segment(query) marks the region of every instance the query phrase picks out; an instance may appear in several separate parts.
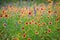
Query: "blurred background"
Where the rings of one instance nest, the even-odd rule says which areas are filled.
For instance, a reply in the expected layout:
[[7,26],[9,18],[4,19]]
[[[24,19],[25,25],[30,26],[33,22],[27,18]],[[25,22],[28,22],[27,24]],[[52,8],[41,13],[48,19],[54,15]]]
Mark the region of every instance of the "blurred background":
[[[0,0],[0,8],[1,6],[5,6],[9,4],[11,5],[15,3],[15,5],[20,6],[21,4],[24,5],[24,4],[27,5],[27,2],[28,4],[31,4],[31,3],[33,4],[34,3],[40,4],[40,3],[46,3],[46,4],[50,3],[50,0]],[[53,0],[53,3],[59,2],[59,0]],[[25,3],[26,3],[26,4]],[[18,4],[18,5],[17,4]]]

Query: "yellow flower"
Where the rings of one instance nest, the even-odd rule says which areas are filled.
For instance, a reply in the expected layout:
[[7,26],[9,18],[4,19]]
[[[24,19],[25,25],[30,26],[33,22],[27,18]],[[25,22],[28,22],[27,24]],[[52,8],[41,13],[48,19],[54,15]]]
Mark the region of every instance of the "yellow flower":
[[22,23],[19,19],[18,22],[18,24],[21,24]]
[[37,31],[35,31],[35,34],[38,35],[40,33]]

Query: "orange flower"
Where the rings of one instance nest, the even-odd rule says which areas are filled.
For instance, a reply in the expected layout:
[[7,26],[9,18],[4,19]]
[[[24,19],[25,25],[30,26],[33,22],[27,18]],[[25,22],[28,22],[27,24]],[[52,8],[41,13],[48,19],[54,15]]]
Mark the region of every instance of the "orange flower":
[[34,22],[34,20],[31,21]]
[[49,28],[47,32],[50,33],[51,31]]
[[26,38],[26,34],[24,32],[23,37],[24,38]]
[[37,24],[37,22],[34,23]]
[[32,22],[29,22],[29,24],[32,24]]
[[44,10],[42,7],[41,10]]
[[50,9],[48,12],[49,13],[51,13]]
[[28,22],[26,22],[26,25],[28,25]]
[[22,30],[24,30],[24,27],[22,27]]
[[6,13],[5,18],[8,18],[8,15]]
[[35,34],[38,35],[40,33],[36,31]]
[[2,15],[0,15],[0,18],[2,18]]
[[51,23],[53,22],[49,22],[49,25],[53,24]]
[[59,19],[57,17],[56,22],[59,22]]

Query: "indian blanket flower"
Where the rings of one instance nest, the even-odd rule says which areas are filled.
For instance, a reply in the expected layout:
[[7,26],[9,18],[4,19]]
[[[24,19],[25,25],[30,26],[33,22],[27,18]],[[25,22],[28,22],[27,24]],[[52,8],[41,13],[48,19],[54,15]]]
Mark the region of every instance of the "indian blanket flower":
[[50,33],[51,31],[51,29],[49,29],[44,33]]
[[24,27],[22,27],[22,30],[24,30]]
[[44,10],[42,7],[41,10]]
[[26,38],[26,33],[24,33],[23,36],[23,38]]
[[30,10],[28,13],[30,16],[32,14]]
[[0,15],[0,19],[1,18],[4,16]]
[[29,24],[32,24],[32,22],[29,22]]
[[48,12],[49,13],[51,13],[50,9]]
[[51,29],[48,29],[47,33],[50,33],[51,31]]
[[49,22],[49,25],[53,24],[51,23],[53,22]]
[[34,20],[31,21],[34,22]]
[[8,18],[8,15],[6,13],[4,17],[7,18]]
[[27,25],[28,25],[28,22],[24,23]]
[[59,22],[59,19],[57,17],[56,22]]
[[34,23],[37,24],[37,22]]
[[38,35],[40,33],[37,31],[35,31],[35,34]]

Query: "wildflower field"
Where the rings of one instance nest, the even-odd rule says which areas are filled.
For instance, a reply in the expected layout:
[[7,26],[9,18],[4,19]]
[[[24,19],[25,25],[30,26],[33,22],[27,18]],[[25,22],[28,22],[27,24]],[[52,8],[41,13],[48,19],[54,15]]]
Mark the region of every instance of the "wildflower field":
[[53,4],[53,1],[51,1],[47,0],[50,2],[47,4],[42,3],[38,4],[34,3],[36,4],[31,3],[30,7],[29,5],[28,7],[23,5],[23,7],[17,6],[13,4],[12,6],[8,4],[7,6],[2,6],[0,9],[0,40],[60,40],[60,2],[55,2],[57,3]]

